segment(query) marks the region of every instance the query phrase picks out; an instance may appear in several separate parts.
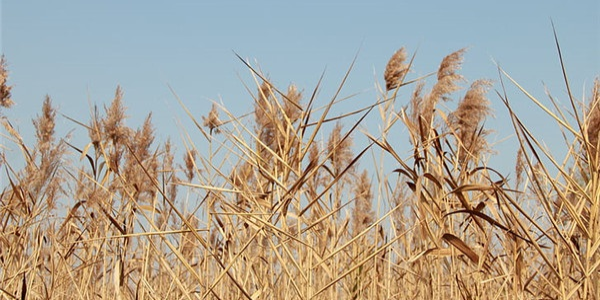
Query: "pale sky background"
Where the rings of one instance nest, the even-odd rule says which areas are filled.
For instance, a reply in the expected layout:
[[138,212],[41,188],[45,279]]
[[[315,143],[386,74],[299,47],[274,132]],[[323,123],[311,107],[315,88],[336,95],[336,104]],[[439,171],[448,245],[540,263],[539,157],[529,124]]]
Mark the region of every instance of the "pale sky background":
[[[435,71],[444,56],[463,47],[469,47],[461,73],[470,81],[482,78],[494,79],[496,89],[500,88],[495,61],[538,98],[545,100],[544,84],[562,105],[568,105],[552,29],[551,20],[555,24],[573,91],[578,98],[589,95],[594,78],[600,74],[600,1],[310,1],[15,1],[1,1],[1,51],[7,58],[15,107],[1,112],[19,128],[29,144],[33,143],[31,120],[39,113],[45,94],[50,95],[60,112],[88,124],[89,118],[88,100],[101,106],[110,103],[117,85],[122,85],[129,118],[127,125],[138,127],[148,113],[152,112],[159,142],[170,136],[177,145],[181,139],[176,119],[182,119],[184,124],[191,124],[169,89],[170,84],[198,119],[209,111],[212,100],[221,101],[236,115],[252,110],[252,99],[243,84],[254,85],[247,69],[235,56],[233,51],[255,63],[283,90],[292,82],[309,95],[324,70],[325,76],[318,102],[325,105],[358,52],[356,64],[342,92],[342,96],[360,93],[336,109],[336,115],[376,102],[375,82],[383,84],[382,75],[389,57],[402,45],[412,54],[418,48],[412,77]],[[490,166],[512,174],[516,146],[507,112],[493,90],[488,94],[496,117],[486,122],[486,127],[497,131],[490,137],[499,153]],[[511,87],[508,94],[513,106],[530,127],[551,147],[558,149],[564,144],[555,126],[520,93]],[[87,132],[75,124],[59,116],[57,131],[61,135],[75,128],[73,142],[87,141]],[[401,142],[407,141],[406,132],[398,125],[398,137]],[[400,97],[408,101],[412,88],[401,90]]]

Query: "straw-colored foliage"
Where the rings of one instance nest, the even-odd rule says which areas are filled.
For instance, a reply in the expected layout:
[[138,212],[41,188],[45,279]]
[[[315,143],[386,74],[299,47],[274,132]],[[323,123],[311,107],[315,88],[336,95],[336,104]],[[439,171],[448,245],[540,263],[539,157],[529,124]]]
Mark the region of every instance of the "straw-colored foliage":
[[[476,80],[465,90],[460,86],[467,81],[459,72],[465,49],[444,57],[434,77],[411,78],[409,71],[416,56],[406,63],[406,51],[403,47],[392,56],[383,75],[385,84],[378,89],[378,98],[364,108],[334,116],[332,112],[344,99],[337,92],[324,102],[316,91],[303,92],[293,85],[282,89],[247,63],[255,86],[248,95],[249,113],[238,117],[216,102],[201,120],[174,94],[194,125],[182,131],[182,149],[176,149],[170,140],[158,143],[150,114],[139,128],[128,127],[124,95],[119,86],[111,103],[103,108],[93,107],[89,122],[66,117],[89,132],[89,142],[74,144],[56,135],[57,112],[48,96],[43,103],[42,112],[34,121],[36,144],[26,145],[6,114],[12,102],[4,59],[0,65],[0,102],[5,139],[1,150],[20,152],[26,165],[16,170],[18,163],[2,160],[0,166],[5,179],[0,199],[0,299],[593,299],[600,299],[600,178],[599,173],[600,81],[596,80],[590,97],[577,99],[569,93],[570,113],[556,112],[530,94],[504,73],[498,82],[511,81],[558,124],[566,141],[567,158],[558,158],[537,139],[515,111],[505,91],[497,91],[492,100],[505,102],[519,147],[515,180],[487,165],[493,151],[484,122],[490,114],[489,80]],[[364,119],[379,119],[379,132],[370,131]],[[448,111],[449,101],[456,101],[455,111]],[[183,155],[180,164],[175,158],[180,151]]]

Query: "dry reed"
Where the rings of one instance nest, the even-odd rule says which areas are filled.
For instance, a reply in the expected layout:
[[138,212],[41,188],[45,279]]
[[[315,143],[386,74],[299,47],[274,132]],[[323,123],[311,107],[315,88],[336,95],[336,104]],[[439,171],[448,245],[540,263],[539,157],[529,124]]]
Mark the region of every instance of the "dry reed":
[[[514,183],[487,164],[491,151],[483,125],[490,112],[486,94],[492,83],[476,79],[451,113],[439,104],[454,99],[460,82],[466,81],[458,72],[465,50],[456,51],[443,59],[430,90],[424,79],[406,80],[409,67],[403,47],[391,57],[384,74],[385,86],[377,103],[339,117],[329,115],[339,99],[336,92],[323,107],[317,107],[316,89],[307,100],[293,84],[284,92],[245,62],[259,91],[248,96],[254,100],[253,113],[236,117],[223,106],[214,105],[202,122],[177,98],[205,140],[195,140],[184,130],[182,164],[174,160],[177,151],[170,141],[157,145],[150,114],[139,128],[129,128],[120,86],[103,114],[94,106],[88,123],[73,120],[88,131],[88,143],[81,145],[68,144],[55,135],[57,112],[48,96],[43,102],[41,114],[34,121],[36,144],[28,147],[6,117],[2,118],[7,137],[21,152],[26,163],[22,170],[13,170],[13,161],[0,164],[9,179],[0,196],[0,297],[10,299],[26,298],[185,299],[483,299],[600,298],[599,214],[600,184],[597,169],[599,80],[595,81],[592,95],[585,110],[573,105],[576,127],[559,113],[548,113],[571,139],[566,160],[555,158],[515,113],[506,94],[497,93],[510,114],[519,146]],[[381,137],[365,132],[370,144],[365,147],[354,143],[358,128],[375,107],[379,107],[383,131]],[[407,113],[392,110],[399,94],[389,98],[387,92],[415,83]],[[0,71],[0,105],[8,109],[12,102],[3,58]],[[398,149],[399,125],[408,128],[410,149]],[[527,97],[546,112],[552,111],[527,92]],[[348,116],[362,114],[352,126],[345,127]],[[382,165],[373,169],[365,154]],[[507,79],[522,88],[504,72],[499,81]],[[411,153],[405,159],[398,153]]]
[[3,54],[0,58],[0,106],[6,108],[10,108],[14,103],[11,98],[11,93],[10,93],[12,86],[7,85],[8,75],[8,71],[6,67],[6,62]]
[[400,86],[408,71],[408,66],[404,63],[406,59],[406,50],[402,47],[393,54],[388,63],[385,70],[384,74],[384,78],[387,91],[395,89]]

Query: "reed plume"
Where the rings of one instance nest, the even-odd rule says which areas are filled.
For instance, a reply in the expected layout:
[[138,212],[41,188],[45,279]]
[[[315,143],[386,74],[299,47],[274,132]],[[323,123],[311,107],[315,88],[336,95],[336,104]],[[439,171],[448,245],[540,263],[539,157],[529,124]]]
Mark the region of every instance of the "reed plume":
[[294,123],[299,120],[301,116],[302,110],[301,104],[302,94],[295,85],[291,84],[288,88],[287,94],[284,101],[283,110],[284,114],[290,123]]
[[[124,150],[123,144],[126,140],[128,135],[130,134],[129,129],[125,125],[125,120],[127,117],[125,114],[126,108],[125,108],[122,100],[123,92],[119,85],[115,91],[115,95],[109,107],[105,107],[106,115],[101,121],[102,128],[101,133],[104,145],[101,147],[100,152],[108,156],[108,166],[113,172],[120,173],[120,169],[119,168]],[[99,133],[95,127],[92,136],[96,138]]]
[[60,190],[63,176],[59,174],[62,161],[62,157],[65,153],[64,145],[61,140],[58,144],[55,140],[56,110],[52,105],[51,97],[46,96],[42,106],[42,114],[32,121],[35,128],[37,141],[33,154],[32,160],[27,164],[25,178],[29,190],[34,191],[33,196],[38,197],[42,195],[46,196],[45,202],[53,209],[56,199]]
[[451,100],[445,96],[460,89],[457,83],[464,80],[463,76],[456,72],[460,69],[463,61],[463,56],[467,49],[463,48],[448,55],[443,59],[438,69],[437,76],[437,81],[432,90],[430,95],[431,99],[430,101],[436,102],[441,99],[445,101]]
[[106,117],[102,123],[103,128],[103,132],[109,139],[115,145],[117,145],[126,138],[127,134],[128,134],[127,129],[125,126],[125,120],[127,117],[125,114],[126,109],[124,105],[122,100],[123,94],[122,88],[118,86],[115,92],[115,96],[113,100],[108,108],[106,108]]
[[8,71],[6,68],[6,62],[3,54],[0,58],[0,106],[7,108],[11,107],[14,103],[11,98],[11,86],[7,85],[8,75]]
[[[33,121],[35,144],[28,147],[6,115],[0,118],[7,142],[13,142],[23,155],[24,167],[19,170],[6,157],[11,145],[2,145],[0,167],[7,180],[0,194],[0,294],[7,299],[53,298],[152,299],[449,299],[600,298],[599,214],[600,182],[596,163],[600,138],[600,79],[596,79],[591,97],[582,109],[571,97],[573,111],[555,113],[527,92],[527,96],[564,129],[568,149],[566,159],[557,159],[525,126],[528,120],[518,118],[505,93],[497,93],[508,108],[519,146],[515,167],[516,181],[509,180],[486,159],[491,151],[483,121],[491,114],[487,92],[492,84],[486,80],[474,81],[451,113],[443,102],[454,96],[463,78],[459,73],[464,48],[443,58],[430,90],[424,80],[416,80],[413,93],[387,93],[414,83],[404,81],[408,68],[403,47],[391,57],[384,75],[386,86],[376,100],[352,112],[331,116],[343,99],[336,93],[325,106],[321,105],[317,86],[304,107],[300,90],[292,83],[283,92],[248,65],[259,90],[251,95],[255,103],[248,114],[236,116],[216,103],[200,122],[189,114],[205,139],[197,141],[185,132],[183,157],[168,140],[155,147],[157,137],[150,113],[139,128],[127,127],[121,87],[101,113],[95,105],[88,122],[75,122],[88,131],[89,141],[66,143],[57,135],[58,113],[49,96],[44,99],[41,112]],[[369,134],[370,125],[363,127],[368,144],[355,134],[378,105],[383,121],[383,135]],[[0,69],[0,106],[9,107],[12,102],[3,58]],[[411,112],[394,111],[401,94],[406,96]],[[404,133],[407,126],[412,145],[405,145],[397,137]],[[346,133],[345,122],[362,113]],[[357,168],[367,162],[370,168],[358,173]],[[76,155],[68,157],[65,145]]]
[[154,127],[152,124],[151,113],[146,118],[141,128],[134,131],[130,129],[125,130],[131,134],[124,137],[127,148],[124,156],[125,160],[121,171],[126,184],[129,188],[127,189],[128,193],[141,203],[146,202],[151,202],[157,192],[152,181],[158,179],[158,172],[159,166],[157,154],[151,148],[154,141]]
[[446,56],[441,62],[437,72],[437,81],[426,95],[422,96],[423,83],[418,83],[413,93],[410,104],[411,114],[411,119],[408,125],[413,131],[412,137],[413,143],[416,143],[420,136],[420,141],[425,144],[430,140],[431,130],[440,125],[435,123],[435,112],[437,104],[440,100],[447,101],[451,100],[450,94],[460,89],[457,83],[464,80],[463,76],[457,73],[461,66],[465,49],[461,49]]
[[354,156],[352,150],[353,141],[352,137],[342,134],[343,125],[340,123],[336,123],[331,133],[327,142],[327,155],[331,164],[333,168],[334,176],[336,176],[341,173],[342,170],[349,166]]
[[213,103],[210,111],[207,117],[202,116],[203,122],[203,126],[208,128],[211,135],[213,133],[219,133],[220,131],[219,127],[223,124],[222,123],[219,119],[219,112],[218,112],[216,103]]
[[587,116],[587,131],[586,131],[589,142],[588,150],[589,148],[589,154],[591,159],[598,160],[597,155],[599,145],[600,125],[600,79],[596,78],[593,86],[589,104],[588,103]]
[[375,219],[374,213],[372,209],[372,204],[373,198],[371,181],[367,170],[364,170],[357,179],[356,184],[353,188],[355,203],[352,215],[353,227],[352,233],[356,236],[373,223]]
[[[175,168],[174,156],[172,143],[170,139],[167,139],[163,146],[164,150],[162,168],[162,179],[163,185],[168,186],[168,190],[167,196],[171,199],[177,199],[178,185],[180,183],[180,179]],[[188,169],[186,169],[185,171],[187,176]],[[184,161],[187,167],[187,162]]]
[[386,68],[384,72],[384,78],[386,85],[387,91],[395,89],[400,86],[409,69],[408,65],[404,63],[406,59],[406,52],[403,46],[394,53],[388,62]]
[[459,103],[457,108],[452,114],[450,119],[451,125],[457,133],[457,139],[460,146],[459,161],[464,162],[469,158],[474,159],[480,157],[480,154],[488,148],[485,136],[489,133],[480,127],[486,116],[490,115],[489,101],[486,96],[487,91],[491,85],[490,80],[477,80],[471,86],[464,97]]
[[184,163],[185,167],[184,169],[187,180],[190,182],[194,179],[196,171],[197,170],[195,161],[198,154],[198,152],[196,149],[192,149],[185,152],[184,157]]

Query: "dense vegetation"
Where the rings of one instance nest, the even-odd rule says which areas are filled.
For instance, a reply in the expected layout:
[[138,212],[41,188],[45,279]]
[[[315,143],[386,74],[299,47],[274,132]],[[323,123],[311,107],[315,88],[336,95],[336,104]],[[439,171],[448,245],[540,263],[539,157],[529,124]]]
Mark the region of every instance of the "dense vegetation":
[[[238,117],[216,102],[206,116],[198,119],[178,100],[196,127],[182,133],[185,156],[178,163],[172,142],[154,142],[155,129],[149,116],[139,129],[125,126],[126,111],[119,87],[110,106],[93,111],[89,121],[71,120],[88,130],[88,144],[74,145],[55,135],[56,111],[49,96],[43,103],[41,114],[34,120],[36,144],[27,146],[6,115],[12,103],[8,75],[3,59],[0,70],[0,102],[5,136],[3,150],[21,151],[25,168],[14,170],[15,163],[2,159],[0,169],[8,178],[0,196],[0,294],[3,299],[363,299],[479,299],[600,298],[600,181],[598,148],[600,128],[600,81],[596,80],[590,96],[579,100],[569,92],[570,111],[560,110],[551,96],[549,105],[526,92],[502,70],[495,93],[489,80],[475,80],[465,92],[458,92],[466,80],[458,73],[465,50],[456,51],[443,58],[436,73],[419,78],[410,78],[413,59],[402,48],[391,56],[376,100],[364,108],[331,117],[330,110],[344,100],[336,94],[326,103],[316,103],[316,89],[307,96],[292,85],[282,90],[247,63],[256,84],[253,111]],[[489,132],[482,124],[490,113],[488,96],[502,100],[509,113],[519,147],[512,181],[486,163],[492,152],[486,138]],[[513,114],[504,84],[514,85],[559,124],[568,147],[567,157],[558,158],[529,132],[526,121]],[[412,154],[408,157],[393,146],[400,130],[407,131]],[[380,132],[359,130],[365,117],[378,114]],[[352,142],[357,135],[367,136],[369,144],[357,146]],[[456,109],[449,112],[442,103],[454,100]],[[191,139],[191,130],[201,132],[202,141]],[[393,172],[383,171],[391,161],[395,166]]]

